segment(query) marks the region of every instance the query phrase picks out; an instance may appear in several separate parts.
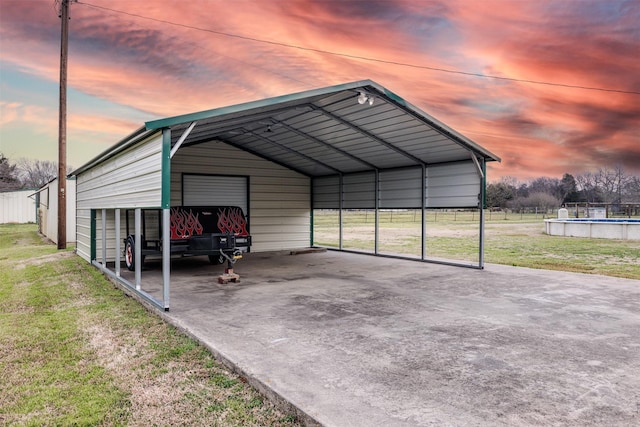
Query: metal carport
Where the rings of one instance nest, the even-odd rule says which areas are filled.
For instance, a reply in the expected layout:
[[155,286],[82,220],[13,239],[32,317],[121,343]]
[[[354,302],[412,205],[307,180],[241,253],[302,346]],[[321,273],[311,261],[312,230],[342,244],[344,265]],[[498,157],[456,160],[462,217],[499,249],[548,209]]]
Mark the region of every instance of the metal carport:
[[[309,206],[306,210],[310,216],[314,209],[374,209],[376,213],[374,254],[378,255],[378,224],[377,213],[379,209],[422,209],[422,261],[432,261],[425,257],[425,209],[433,208],[482,208],[485,188],[486,162],[501,159],[376,83],[366,80],[147,122],[146,125],[71,174],[78,177],[78,251],[80,255],[166,311],[169,307],[170,261],[169,244],[169,210],[176,198],[172,196],[172,176],[173,158],[182,150],[214,142],[228,146],[278,165],[308,179]],[[162,209],[163,248],[163,299],[159,300],[145,293],[140,286],[141,274],[138,249],[134,284],[120,278],[120,209],[136,209],[136,238],[140,235],[140,210],[144,208]],[[480,209],[479,230],[479,262],[475,267],[484,268],[484,216]],[[310,224],[309,245],[314,244]],[[108,219],[110,209],[114,211],[113,219]],[[106,263],[115,262],[113,271]],[[341,231],[339,249],[343,249]]]

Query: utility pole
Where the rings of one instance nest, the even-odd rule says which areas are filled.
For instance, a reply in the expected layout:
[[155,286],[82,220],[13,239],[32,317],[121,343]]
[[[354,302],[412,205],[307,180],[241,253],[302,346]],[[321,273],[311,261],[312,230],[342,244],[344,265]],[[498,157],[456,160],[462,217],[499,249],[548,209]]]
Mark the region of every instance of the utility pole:
[[67,111],[67,75],[68,41],[69,5],[69,0],[60,0],[61,35],[60,74],[59,111],[59,130],[58,153],[58,210],[57,249],[66,249],[66,186],[66,133]]

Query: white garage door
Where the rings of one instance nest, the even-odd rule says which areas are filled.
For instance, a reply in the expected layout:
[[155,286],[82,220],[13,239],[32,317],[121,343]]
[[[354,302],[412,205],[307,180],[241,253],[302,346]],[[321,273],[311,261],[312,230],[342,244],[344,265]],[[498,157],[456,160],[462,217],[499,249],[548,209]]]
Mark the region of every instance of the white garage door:
[[242,176],[206,175],[190,174],[184,174],[182,180],[183,192],[183,206],[236,206],[241,207],[246,216],[248,213],[248,177]]

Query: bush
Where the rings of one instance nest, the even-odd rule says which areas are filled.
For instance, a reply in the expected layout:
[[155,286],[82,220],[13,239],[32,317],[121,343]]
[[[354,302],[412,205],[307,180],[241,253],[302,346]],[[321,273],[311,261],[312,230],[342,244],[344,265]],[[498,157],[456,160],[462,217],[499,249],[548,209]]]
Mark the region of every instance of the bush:
[[547,193],[539,192],[530,194],[526,197],[518,197],[510,202],[510,208],[517,211],[521,211],[527,208],[532,208],[545,211],[559,207],[561,204],[561,200]]

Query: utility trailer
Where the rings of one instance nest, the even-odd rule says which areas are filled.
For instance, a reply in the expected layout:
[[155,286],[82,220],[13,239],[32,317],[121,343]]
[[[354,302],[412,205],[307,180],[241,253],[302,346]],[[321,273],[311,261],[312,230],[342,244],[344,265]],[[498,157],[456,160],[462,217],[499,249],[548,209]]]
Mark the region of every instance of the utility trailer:
[[[170,208],[170,252],[172,256],[190,256],[207,255],[212,264],[222,264],[225,260],[229,263],[225,273],[218,281],[225,282],[229,280],[236,281],[240,277],[233,273],[232,266],[236,260],[242,257],[242,253],[249,251],[251,244],[251,237],[248,232],[246,218],[241,208],[234,206],[178,206]],[[162,255],[162,231],[161,210],[155,209],[143,209],[141,219],[141,260],[143,264],[146,256]],[[124,243],[124,257],[127,270],[135,271],[135,236],[133,232],[134,210],[125,210],[126,231]]]

